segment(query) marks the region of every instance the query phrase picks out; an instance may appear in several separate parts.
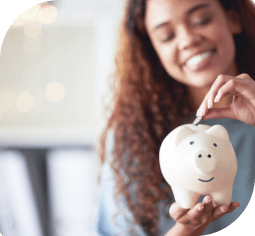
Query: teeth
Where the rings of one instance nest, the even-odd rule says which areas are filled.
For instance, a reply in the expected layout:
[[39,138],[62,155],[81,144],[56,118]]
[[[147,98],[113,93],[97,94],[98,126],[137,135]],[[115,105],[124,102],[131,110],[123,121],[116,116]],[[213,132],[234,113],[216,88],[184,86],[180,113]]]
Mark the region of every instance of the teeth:
[[208,58],[212,55],[212,51],[208,51],[204,52],[200,54],[194,56],[188,60],[186,64],[192,66],[199,64],[199,63]]

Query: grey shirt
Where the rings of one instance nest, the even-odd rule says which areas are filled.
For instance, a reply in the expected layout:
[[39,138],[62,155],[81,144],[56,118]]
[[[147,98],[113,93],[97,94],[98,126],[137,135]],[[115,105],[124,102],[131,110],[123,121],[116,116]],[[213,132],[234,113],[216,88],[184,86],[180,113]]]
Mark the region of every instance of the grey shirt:
[[[235,150],[237,158],[238,168],[233,187],[232,201],[236,201],[240,203],[240,207],[233,211],[233,212],[222,217],[217,221],[211,223],[204,232],[203,235],[214,233],[226,227],[236,220],[241,214],[242,214],[249,202],[254,188],[255,170],[255,127],[248,125],[237,120],[229,119],[212,119],[210,120],[199,122],[202,124],[214,125],[219,124],[225,127],[229,134],[231,142]],[[120,214],[119,214],[114,224],[113,217],[121,207],[116,204],[114,197],[114,181],[111,169],[109,163],[111,159],[111,152],[113,145],[113,134],[109,133],[107,140],[108,161],[105,162],[102,168],[102,175],[99,192],[99,198],[96,225],[96,231],[98,236],[106,236],[121,235],[126,236],[130,235],[141,236],[147,236],[140,225],[136,226],[131,232],[131,226],[132,214],[128,209]],[[162,206],[162,202],[159,202],[158,205],[160,221],[160,235],[165,235],[169,229],[175,225],[175,221],[172,219],[164,216],[163,212],[169,209],[170,205],[164,210]],[[125,199],[121,202],[125,207]],[[171,191],[169,195],[174,199]],[[202,196],[199,200],[202,201]]]

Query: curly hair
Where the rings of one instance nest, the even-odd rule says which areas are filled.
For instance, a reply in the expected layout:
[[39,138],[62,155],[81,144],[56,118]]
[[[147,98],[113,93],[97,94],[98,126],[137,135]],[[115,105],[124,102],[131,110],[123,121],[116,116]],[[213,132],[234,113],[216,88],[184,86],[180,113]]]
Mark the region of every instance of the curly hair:
[[[113,159],[111,163],[116,183],[115,198],[117,202],[120,195],[124,196],[128,207],[132,212],[134,219],[133,225],[140,224],[148,235],[159,235],[158,229],[159,225],[158,202],[164,201],[166,205],[171,203],[170,195],[171,187],[166,183],[160,171],[158,154],[161,143],[166,135],[173,129],[181,124],[183,117],[193,114],[186,86],[171,78],[162,65],[153,47],[144,25],[146,0],[128,0],[124,18],[121,26],[118,51],[115,60],[116,64],[114,100],[113,110],[101,138],[100,155],[101,163],[105,162],[105,144],[108,131],[113,128],[114,134],[114,146],[112,151]],[[248,73],[255,78],[254,68],[251,63],[255,58],[255,35],[251,27],[255,21],[254,7],[249,0],[220,0],[225,11],[234,8],[240,16],[243,28],[243,32],[239,35],[235,36],[237,65],[240,73]]]

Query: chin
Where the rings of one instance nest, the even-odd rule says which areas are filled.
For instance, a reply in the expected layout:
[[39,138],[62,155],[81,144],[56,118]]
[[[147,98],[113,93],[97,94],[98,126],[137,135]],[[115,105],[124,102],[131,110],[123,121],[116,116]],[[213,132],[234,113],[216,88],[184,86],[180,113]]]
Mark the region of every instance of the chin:
[[191,87],[202,88],[211,88],[212,85],[215,80],[211,81],[205,81],[201,79],[202,80],[198,80],[198,78],[195,78],[197,79],[189,82],[190,83],[186,83],[184,84]]
[[186,71],[186,73],[183,73],[183,78],[180,82],[184,83],[185,85],[200,88],[211,87],[212,85],[220,74],[229,74],[227,68],[229,68],[229,67],[221,65],[222,66],[212,66],[203,70],[204,71],[194,72]]

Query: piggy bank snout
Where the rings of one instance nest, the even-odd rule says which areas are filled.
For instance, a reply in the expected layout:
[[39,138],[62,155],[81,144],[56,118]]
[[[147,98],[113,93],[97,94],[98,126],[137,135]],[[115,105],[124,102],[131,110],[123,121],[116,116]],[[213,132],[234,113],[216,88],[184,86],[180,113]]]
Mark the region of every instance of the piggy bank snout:
[[194,154],[193,159],[195,167],[195,169],[199,172],[203,174],[207,174],[213,171],[216,167],[216,158],[215,154],[211,149],[207,148],[200,148],[202,149],[198,149]]

